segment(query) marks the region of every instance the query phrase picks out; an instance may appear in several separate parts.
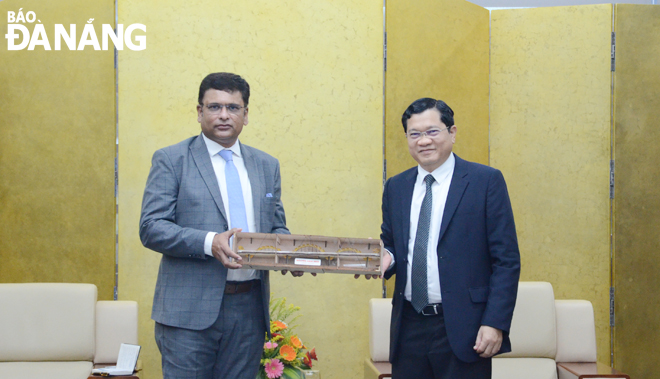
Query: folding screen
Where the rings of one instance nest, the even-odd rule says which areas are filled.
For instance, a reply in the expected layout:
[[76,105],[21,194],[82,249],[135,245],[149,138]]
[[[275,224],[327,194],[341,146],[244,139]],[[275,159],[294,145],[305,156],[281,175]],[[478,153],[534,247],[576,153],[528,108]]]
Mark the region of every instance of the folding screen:
[[660,326],[660,280],[658,274],[660,270],[660,179],[658,172],[660,161],[658,154],[660,143],[660,11],[658,6],[617,4],[615,10],[616,53],[615,86],[615,142],[615,295],[615,322],[614,355],[616,367],[636,378],[651,378],[657,376],[657,347],[660,342],[660,335],[657,331]]
[[[654,225],[651,213],[657,193],[652,190],[653,159],[646,159],[655,142],[655,131],[649,123],[657,114],[657,43],[654,39],[659,33],[624,25],[652,25],[654,29],[659,17],[647,9],[617,6],[618,46],[616,80],[616,140],[612,142],[612,75],[610,69],[612,5],[604,5],[493,11],[489,46],[487,11],[464,1],[409,3],[391,0],[387,4],[387,44],[385,153],[388,177],[414,165],[407,152],[399,119],[406,106],[417,97],[430,96],[444,99],[456,110],[459,133],[455,151],[462,157],[501,169],[507,179],[516,217],[523,263],[522,280],[547,280],[553,283],[557,298],[585,298],[595,305],[599,361],[610,362],[609,298],[611,267],[609,173],[612,143],[616,146],[616,248],[617,328],[615,344],[618,368],[633,374],[635,365],[646,371],[652,349],[644,347],[642,335],[657,313],[641,289],[652,288]],[[241,72],[253,83],[252,117],[243,139],[278,156],[282,160],[285,203],[293,232],[357,236],[378,235],[380,179],[375,173],[379,166],[378,122],[380,74],[380,4],[351,5],[349,12],[318,4],[305,8],[294,1],[276,9],[261,3],[254,9],[238,9],[244,29],[234,33],[231,28],[238,18],[228,15],[224,24],[190,13],[172,15],[157,5],[127,3],[131,16],[153,21],[153,49],[144,56],[125,51],[120,61],[129,69],[119,85],[124,94],[119,114],[123,138],[120,160],[127,183],[119,195],[127,210],[120,224],[125,296],[150,305],[157,257],[141,248],[135,234],[140,198],[151,151],[197,132],[193,110],[195,88],[204,73],[223,69]],[[376,286],[325,277],[300,279],[312,297],[284,278],[275,281],[276,293],[287,294],[318,322],[328,325],[347,318],[342,314],[363,286],[370,296],[377,296]],[[363,321],[358,317],[347,326],[352,338],[333,335],[336,341],[327,342],[326,334],[302,327],[325,348],[329,360],[320,363],[325,377],[349,377],[358,371],[364,345],[348,351],[345,346],[364,339],[358,330]],[[318,24],[339,25],[344,32],[316,39],[313,33]],[[321,184],[325,171],[344,179],[341,185]],[[296,15],[299,23],[278,21],[279,8]],[[143,306],[143,330],[149,329],[148,306]],[[339,302],[330,300],[337,289],[348,295]],[[328,119],[327,114],[340,115],[340,122]],[[149,371],[157,370],[157,363],[151,358]],[[208,50],[208,44],[230,48]],[[339,221],[353,218],[352,227]],[[263,93],[277,93],[266,100]]]
[[[522,280],[551,280],[558,298],[587,298],[595,304],[600,362],[609,362],[610,210],[609,198],[610,126],[614,121],[616,176],[614,205],[616,316],[614,348],[616,367],[637,377],[652,377],[659,310],[656,274],[659,260],[657,171],[658,115],[660,7],[616,5],[617,56],[613,121],[611,114],[610,38],[612,29],[611,5],[493,11],[490,47],[487,10],[463,1],[419,2],[388,1],[387,6],[388,55],[385,134],[388,177],[416,164],[408,155],[399,119],[406,105],[421,96],[443,98],[454,108],[459,129],[455,152],[466,159],[489,164],[505,172],[516,215],[523,262]],[[206,73],[224,70],[242,73],[252,84],[251,119],[241,139],[278,157],[282,163],[283,197],[292,232],[377,238],[380,221],[382,108],[382,1],[324,3],[292,0],[273,4],[262,0],[243,4],[192,1],[184,8],[153,1],[119,2],[120,24],[145,23],[149,47],[142,52],[121,51],[119,60],[120,118],[120,298],[139,301],[145,379],[159,377],[159,355],[154,345],[150,309],[159,255],[142,248],[137,236],[140,202],[153,151],[199,132],[194,109],[199,82]],[[100,299],[112,298],[114,263],[114,76],[112,51],[46,51],[38,46],[32,51],[1,51],[0,108],[0,282],[57,281],[96,283]],[[300,334],[324,355],[319,363],[324,378],[359,378],[367,347],[366,299],[380,296],[379,283],[330,275],[314,278],[273,277],[274,296],[286,296],[303,310]],[[0,13],[35,10],[52,41],[53,24],[113,24],[114,2],[7,0],[0,2]],[[7,23],[0,24],[0,35],[7,33]]]
[[[138,300],[140,307],[140,334],[146,378],[159,378],[160,357],[153,339],[153,322],[149,318],[160,255],[142,247],[138,237],[138,224],[142,195],[153,151],[200,133],[195,108],[200,80],[210,72],[229,71],[241,74],[251,85],[249,123],[243,130],[241,141],[270,153],[280,160],[283,200],[291,233],[354,237],[379,237],[382,178],[382,61],[382,1],[327,1],[305,0],[228,2],[188,1],[183,7],[179,1],[127,1],[119,3],[119,22],[126,24],[140,22],[147,25],[148,48],[142,52],[123,51],[119,58],[119,162],[120,298]],[[307,346],[316,347],[319,357],[318,366],[324,379],[362,377],[363,360],[368,354],[367,299],[381,296],[380,281],[355,280],[351,275],[329,274],[294,278],[273,272],[271,278],[273,296],[286,298],[302,309],[297,331]]]
[[[102,24],[114,25],[114,4],[112,0],[97,1],[65,0],[55,2],[32,0],[7,0],[0,2],[0,13],[5,21],[12,11],[16,21],[11,25],[20,25],[33,34],[37,25],[44,28],[50,49],[38,44],[18,50],[9,50],[8,22],[0,23],[1,46],[0,56],[0,190],[0,282],[81,282],[97,284],[100,299],[112,300],[114,287],[115,237],[114,163],[115,153],[115,101],[113,55],[112,49],[99,52],[88,46],[83,51],[56,50],[54,35],[55,24],[78,25],[77,42],[81,39],[82,28],[91,17],[99,32]],[[13,45],[20,45],[24,35],[17,31],[21,37]],[[35,12],[27,17],[28,21],[22,21],[28,12]]]
[[610,47],[612,23],[612,5],[594,5],[588,6],[502,10],[492,12],[491,36],[490,119],[490,165],[501,170],[506,178],[516,220],[522,260],[521,280],[551,281],[557,298],[575,298],[591,300],[595,310],[599,362],[610,362],[609,296],[610,278],[610,215],[609,182],[611,103]]

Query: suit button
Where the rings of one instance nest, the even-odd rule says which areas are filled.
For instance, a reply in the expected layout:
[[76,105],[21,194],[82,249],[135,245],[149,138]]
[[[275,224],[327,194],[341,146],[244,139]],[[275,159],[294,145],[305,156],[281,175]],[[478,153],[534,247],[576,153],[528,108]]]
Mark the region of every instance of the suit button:
[[228,226],[226,223],[224,226],[225,231],[228,230]]

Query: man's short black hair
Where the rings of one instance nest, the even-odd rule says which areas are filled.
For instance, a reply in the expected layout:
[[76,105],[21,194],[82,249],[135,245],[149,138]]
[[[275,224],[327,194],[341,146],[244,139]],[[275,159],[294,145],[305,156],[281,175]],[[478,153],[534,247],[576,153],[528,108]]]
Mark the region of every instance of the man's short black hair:
[[415,114],[423,113],[426,110],[434,108],[440,112],[441,120],[448,128],[454,125],[454,112],[444,101],[431,98],[420,98],[412,103],[405,111],[402,116],[402,122],[404,130],[407,134],[407,121]]
[[249,102],[250,90],[249,84],[240,76],[232,73],[220,72],[218,73],[213,73],[206,76],[203,80],[200,85],[198,101],[199,105],[203,105],[203,97],[207,90],[212,89],[229,92],[232,93],[237,91],[241,93],[245,108],[247,107]]

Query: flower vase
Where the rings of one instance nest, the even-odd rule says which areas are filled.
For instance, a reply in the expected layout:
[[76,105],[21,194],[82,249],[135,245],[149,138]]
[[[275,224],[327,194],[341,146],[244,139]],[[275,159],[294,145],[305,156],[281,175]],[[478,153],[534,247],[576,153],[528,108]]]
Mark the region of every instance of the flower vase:
[[[280,376],[275,377],[278,379],[316,379],[321,377],[319,376],[306,376],[305,371],[297,368],[285,367]],[[269,379],[267,374],[263,367],[258,371],[256,379]]]
[[313,370],[309,369],[311,370],[303,370],[304,378],[305,379],[321,379],[320,372],[319,370]]

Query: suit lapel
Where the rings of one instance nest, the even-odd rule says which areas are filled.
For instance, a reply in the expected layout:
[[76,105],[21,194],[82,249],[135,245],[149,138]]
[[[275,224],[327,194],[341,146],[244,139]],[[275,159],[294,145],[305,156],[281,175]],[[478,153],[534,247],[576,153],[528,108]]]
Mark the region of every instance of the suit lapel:
[[404,187],[402,190],[401,203],[402,201],[401,208],[403,213],[401,218],[402,222],[403,242],[405,244],[402,251],[406,252],[407,256],[408,246],[408,241],[410,237],[410,222],[411,206],[415,182],[417,177],[418,169],[419,168],[415,167],[406,173],[405,174]]
[[455,165],[448,193],[444,211],[442,219],[440,232],[438,241],[441,241],[446,230],[458,206],[469,183],[467,167],[466,162],[455,155]]
[[253,208],[254,212],[255,224],[258,229],[250,232],[259,232],[262,230],[260,214],[261,198],[265,196],[262,183],[265,183],[262,170],[259,170],[255,157],[247,147],[241,143],[240,146],[251,187]]
[[221,214],[225,220],[228,220],[224,210],[224,206],[219,188],[218,180],[213,169],[208,150],[200,134],[192,143],[189,148],[194,161],[200,174],[212,196]]

